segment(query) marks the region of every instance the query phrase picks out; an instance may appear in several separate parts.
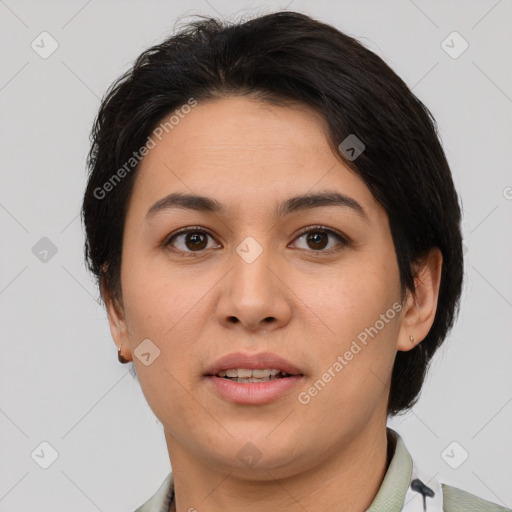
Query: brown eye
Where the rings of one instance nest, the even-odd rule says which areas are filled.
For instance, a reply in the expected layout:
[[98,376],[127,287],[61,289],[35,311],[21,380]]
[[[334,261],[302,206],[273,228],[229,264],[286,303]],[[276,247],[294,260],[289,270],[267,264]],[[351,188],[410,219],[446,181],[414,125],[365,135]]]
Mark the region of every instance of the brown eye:
[[[348,243],[347,239],[335,231],[333,230],[319,226],[315,228],[310,228],[299,236],[296,240],[305,239],[306,247],[300,247],[305,249],[309,249],[315,252],[330,253],[336,251],[349,244]],[[331,238],[338,239],[338,244],[332,244],[328,248]]]
[[207,247],[207,234],[206,236],[202,233],[189,233],[185,235],[185,245],[188,249],[193,250],[201,250]]
[[172,251],[184,253],[182,255],[188,255],[191,253],[203,251],[208,248],[208,240],[209,238],[213,239],[210,234],[202,230],[190,228],[187,228],[175,234],[165,243],[166,247],[172,247]]
[[314,232],[307,233],[306,240],[309,245],[310,243],[310,247],[316,250],[324,249],[328,243],[329,235],[324,231],[316,231]]

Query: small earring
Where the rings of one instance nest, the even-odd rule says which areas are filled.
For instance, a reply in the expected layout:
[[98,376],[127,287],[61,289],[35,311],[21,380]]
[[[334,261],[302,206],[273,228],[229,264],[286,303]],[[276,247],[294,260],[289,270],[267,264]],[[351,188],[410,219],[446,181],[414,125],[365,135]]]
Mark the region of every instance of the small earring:
[[122,344],[118,349],[118,359],[120,363],[124,364],[129,362],[129,360],[125,359],[121,353]]
[[411,334],[409,338],[412,344],[413,342],[414,344],[414,338]]

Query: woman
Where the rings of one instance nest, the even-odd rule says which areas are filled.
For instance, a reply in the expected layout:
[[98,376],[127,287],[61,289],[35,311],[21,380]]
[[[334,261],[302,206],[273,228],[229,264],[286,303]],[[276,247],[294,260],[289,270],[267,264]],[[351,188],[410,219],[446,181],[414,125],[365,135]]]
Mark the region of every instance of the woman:
[[483,511],[506,510],[463,491],[422,476],[398,434],[385,426],[387,417],[412,407],[418,397],[430,359],[450,331],[458,310],[463,271],[459,201],[431,113],[379,57],[336,29],[296,12],[279,12],[230,26],[210,18],[199,21],[140,55],[133,68],[115,82],[104,99],[93,130],[89,161],[90,175],[83,205],[87,264],[98,280],[121,363],[132,361],[147,402],[163,425],[172,471],[151,498],[136,512],[221,510],[360,511]]

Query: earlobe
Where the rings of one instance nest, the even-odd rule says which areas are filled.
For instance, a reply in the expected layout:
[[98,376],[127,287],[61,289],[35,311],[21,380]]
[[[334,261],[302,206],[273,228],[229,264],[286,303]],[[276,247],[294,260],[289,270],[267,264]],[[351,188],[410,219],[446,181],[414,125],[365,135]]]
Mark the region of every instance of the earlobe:
[[415,293],[408,289],[404,309],[404,313],[397,341],[397,350],[404,351],[408,351],[412,349],[426,337],[431,328],[434,321],[437,308],[441,277],[442,263],[443,257],[439,248],[435,247],[430,249],[428,255],[416,266],[417,274],[415,278]]

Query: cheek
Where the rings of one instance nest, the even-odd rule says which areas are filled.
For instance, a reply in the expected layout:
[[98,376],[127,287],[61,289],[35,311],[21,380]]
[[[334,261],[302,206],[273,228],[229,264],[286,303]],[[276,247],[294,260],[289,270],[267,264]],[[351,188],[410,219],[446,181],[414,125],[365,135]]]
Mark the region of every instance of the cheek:
[[[356,431],[364,427],[375,414],[385,414],[386,403],[389,390],[391,372],[396,352],[396,339],[399,324],[394,308],[367,308],[366,315],[361,315],[356,319],[349,316],[339,318],[336,326],[340,334],[337,340],[326,345],[322,344],[321,350],[315,351],[318,359],[317,370],[303,390],[306,394],[301,396],[301,403],[310,402],[303,408],[303,413],[311,419],[310,426],[314,429],[317,424],[325,425],[324,435],[328,438],[333,438],[339,435],[339,429]],[[387,323],[379,317],[382,312],[385,316]]]
[[[299,296],[306,298],[305,302],[318,316],[324,326],[324,335],[335,341],[334,345],[340,348],[360,333],[374,324],[399,298],[399,291],[398,268],[392,258],[383,259],[372,251],[354,252],[339,265],[320,275],[310,278],[297,279],[294,288]],[[392,319],[396,316],[393,309],[390,313]]]
[[[182,422],[181,418],[188,418],[186,422],[191,421],[194,417],[201,418],[201,410],[190,406],[190,394],[183,389],[190,389],[190,378],[189,369],[197,367],[197,361],[201,360],[201,347],[199,342],[205,319],[209,318],[205,296],[215,281],[208,278],[202,281],[194,280],[195,285],[188,280],[181,277],[154,263],[143,265],[140,260],[131,255],[125,259],[126,265],[123,277],[123,296],[132,352],[135,351],[133,359],[141,389],[149,405],[156,416],[165,425],[172,425],[177,428]],[[158,348],[159,354],[148,367],[137,357],[137,347],[144,339],[149,339]]]
[[189,329],[196,324],[193,320],[197,313],[196,307],[208,289],[206,281],[200,282],[187,276],[189,271],[178,265],[172,265],[162,257],[155,258],[141,250],[131,250],[127,248],[124,258],[122,272],[123,294],[126,306],[133,329],[146,336],[155,338],[163,341],[167,334],[172,335],[173,331],[179,331],[183,329]]
[[369,413],[388,390],[390,373],[396,353],[396,341],[399,330],[401,305],[399,301],[398,267],[393,261],[374,258],[367,254],[352,261],[329,279],[322,282],[321,291],[309,305],[330,329],[323,328],[322,341],[315,345],[315,356],[316,362],[313,382],[317,383],[311,391],[317,397],[319,408],[323,411],[331,411],[341,419],[348,409],[353,413],[365,415]]
[[[180,382],[188,386],[186,382],[190,377],[189,369],[197,367],[197,361],[201,361],[200,342],[205,320],[211,318],[208,309],[208,303],[205,296],[215,283],[214,276],[197,279],[183,278],[187,271],[175,269],[168,265],[144,259],[142,255],[127,251],[122,272],[123,294],[126,316],[134,362],[143,393],[159,418],[163,413],[160,408],[169,406],[168,396],[179,396],[181,388]],[[149,339],[157,348],[158,357],[148,367],[137,357],[137,347],[144,339]],[[173,401],[175,406],[180,404]]]

